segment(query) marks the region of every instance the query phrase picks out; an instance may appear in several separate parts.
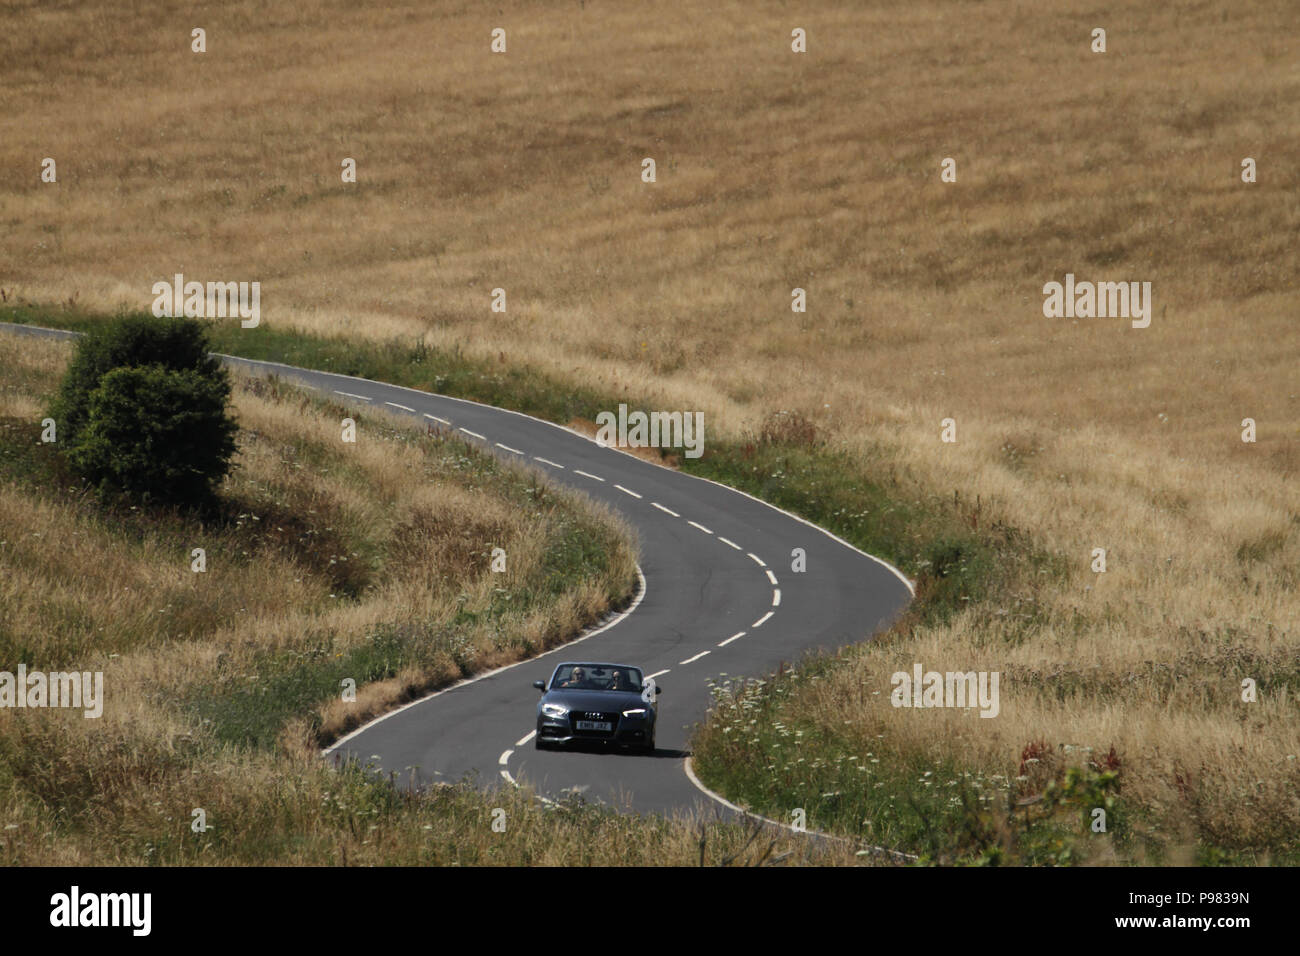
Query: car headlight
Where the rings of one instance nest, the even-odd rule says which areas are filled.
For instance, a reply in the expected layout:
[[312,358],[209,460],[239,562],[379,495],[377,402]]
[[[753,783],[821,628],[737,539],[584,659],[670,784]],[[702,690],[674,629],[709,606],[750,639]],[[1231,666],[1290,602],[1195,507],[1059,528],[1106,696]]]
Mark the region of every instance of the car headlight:
[[647,708],[634,708],[622,712],[622,717],[641,718],[646,716],[647,712]]
[[554,703],[547,703],[542,705],[542,712],[545,716],[552,717],[563,717],[568,713],[568,709],[565,705]]

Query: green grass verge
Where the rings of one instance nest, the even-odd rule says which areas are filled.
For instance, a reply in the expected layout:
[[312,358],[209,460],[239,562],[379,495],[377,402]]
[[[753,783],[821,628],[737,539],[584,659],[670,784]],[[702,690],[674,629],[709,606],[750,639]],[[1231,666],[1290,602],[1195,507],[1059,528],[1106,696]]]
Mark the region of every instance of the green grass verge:
[[1110,842],[1122,848],[1130,846],[1126,809],[1118,795],[1118,773],[1087,767],[1067,772],[1043,788],[1043,798],[1021,804],[1015,782],[999,776],[986,776],[949,761],[934,765],[915,754],[895,752],[884,742],[865,750],[859,740],[832,732],[792,715],[787,703],[800,686],[823,678],[839,662],[820,656],[764,680],[715,684],[712,718],[695,736],[695,761],[705,785],[723,788],[730,798],[773,818],[854,839],[865,845],[914,854],[922,864],[967,865],[1069,865],[1090,859],[1094,848],[1089,844],[1092,809],[1103,806]]

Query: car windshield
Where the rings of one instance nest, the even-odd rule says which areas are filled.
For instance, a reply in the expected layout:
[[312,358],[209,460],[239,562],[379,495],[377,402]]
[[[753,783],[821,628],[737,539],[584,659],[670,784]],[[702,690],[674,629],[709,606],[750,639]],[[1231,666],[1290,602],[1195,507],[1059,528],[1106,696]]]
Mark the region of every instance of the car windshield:
[[577,689],[599,691],[619,691],[640,693],[642,689],[642,676],[640,670],[632,667],[605,665],[577,664],[565,664],[558,667],[550,685],[552,689]]

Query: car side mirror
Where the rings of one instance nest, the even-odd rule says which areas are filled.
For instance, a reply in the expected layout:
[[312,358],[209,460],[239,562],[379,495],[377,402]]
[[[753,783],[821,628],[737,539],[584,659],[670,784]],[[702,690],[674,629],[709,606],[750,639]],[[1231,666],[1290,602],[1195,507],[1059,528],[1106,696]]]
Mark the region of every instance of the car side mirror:
[[540,680],[535,680],[532,685],[539,690],[544,692],[546,689],[546,685],[544,681]]

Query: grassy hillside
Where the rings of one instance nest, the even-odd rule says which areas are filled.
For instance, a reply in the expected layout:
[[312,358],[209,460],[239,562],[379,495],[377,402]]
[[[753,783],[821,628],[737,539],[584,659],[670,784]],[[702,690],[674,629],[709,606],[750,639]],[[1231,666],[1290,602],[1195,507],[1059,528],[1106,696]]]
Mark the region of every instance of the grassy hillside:
[[[709,4],[690,0],[654,5],[508,3],[499,7],[298,3],[272,12],[233,3],[195,14],[142,4],[110,18],[90,4],[0,12],[0,165],[16,172],[0,202],[0,284],[5,300],[148,308],[152,282],[171,277],[262,281],[263,327],[230,331],[256,352],[269,336],[303,335],[466,358],[509,400],[513,374],[571,385],[567,393],[705,411],[713,450],[741,449],[773,411],[797,410],[814,423],[843,490],[877,481],[920,512],[943,500],[975,536],[994,535],[1001,580],[958,613],[905,626],[780,705],[790,718],[821,728],[850,700],[843,754],[958,772],[1046,787],[1023,767],[1051,752],[1054,776],[1115,750],[1136,853],[1213,846],[1255,861],[1300,833],[1300,634],[1300,402],[1295,241],[1300,229],[1300,70],[1290,44],[1300,20],[1294,3],[1019,3]],[[998,720],[888,708],[889,674],[919,661],[931,670],[1001,670],[1003,703]],[[1041,287],[1070,271],[1081,279],[1152,281],[1155,313],[1147,330],[1118,319],[1045,319]],[[829,515],[828,499],[754,470],[753,487]],[[481,388],[400,358],[442,391]],[[768,764],[761,739],[735,751],[738,763]],[[188,51],[192,27],[208,29],[208,54]],[[808,54],[790,53],[791,28],[808,30]],[[58,184],[38,181],[44,156],[58,160]],[[507,29],[508,53],[491,55],[489,31]],[[1092,28],[1108,30],[1108,53],[1089,51]],[[358,183],[340,182],[342,158],[357,159]],[[792,288],[807,289],[808,313],[790,312]],[[899,546],[911,574],[932,557]],[[795,797],[783,787],[761,798],[779,810]],[[957,183],[939,181],[942,158],[957,160]],[[1258,183],[1240,181],[1242,158],[1257,160]],[[495,287],[507,289],[508,312],[488,310]],[[640,182],[645,156],[657,159],[658,182]],[[1243,678],[1259,682],[1258,702],[1241,702]],[[957,443],[939,441],[945,417],[957,420]],[[1090,571],[1093,548],[1107,549],[1107,572]],[[1258,443],[1240,441],[1246,417],[1258,422]],[[860,534],[882,541],[873,508]]]
[[[506,467],[451,437],[425,434],[379,415],[358,416],[358,443],[340,442],[342,408],[276,382],[239,376],[235,408],[241,427],[237,468],[221,489],[225,512],[204,522],[181,514],[145,515],[130,506],[101,507],[64,468],[54,447],[39,442],[39,420],[71,351],[71,345],[5,335],[0,344],[0,669],[104,671],[103,717],[60,710],[0,710],[0,801],[6,863],[291,862],[568,862],[623,859],[624,842],[659,834],[685,862],[699,859],[698,839],[687,825],[622,820],[575,806],[557,817],[510,793],[490,800],[464,788],[423,797],[393,794],[354,771],[338,774],[317,758],[319,743],[399,700],[554,645],[626,598],[635,586],[634,540],[620,521],[586,499],[554,490],[532,472]],[[620,856],[584,855],[560,835],[574,827],[606,836]],[[490,809],[506,805],[521,831],[508,837],[491,831]],[[724,827],[711,835],[717,847],[740,851],[746,834]],[[193,808],[203,808],[213,829],[199,836],[188,829]],[[493,546],[507,550],[506,573],[488,570]],[[341,680],[351,677],[359,686],[355,703],[341,700]],[[206,571],[192,571],[192,548],[206,551]]]

